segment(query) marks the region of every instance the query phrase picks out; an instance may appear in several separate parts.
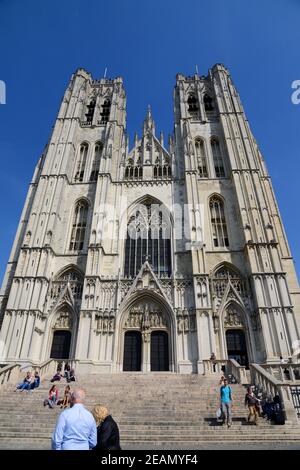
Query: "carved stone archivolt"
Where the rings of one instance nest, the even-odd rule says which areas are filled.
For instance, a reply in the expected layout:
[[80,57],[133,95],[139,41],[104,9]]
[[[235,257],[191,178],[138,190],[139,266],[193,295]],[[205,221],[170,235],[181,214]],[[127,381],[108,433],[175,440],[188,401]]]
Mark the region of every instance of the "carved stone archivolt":
[[56,329],[66,329],[71,330],[72,328],[72,321],[71,314],[68,312],[65,311],[60,313],[59,314],[54,323],[53,328]]
[[226,311],[224,322],[224,326],[229,328],[244,327],[243,322],[239,310],[233,306],[229,306]]
[[128,315],[125,321],[125,328],[137,328],[143,330],[158,328],[168,328],[168,323],[166,315],[158,305],[153,302],[146,302],[134,306],[129,310]]

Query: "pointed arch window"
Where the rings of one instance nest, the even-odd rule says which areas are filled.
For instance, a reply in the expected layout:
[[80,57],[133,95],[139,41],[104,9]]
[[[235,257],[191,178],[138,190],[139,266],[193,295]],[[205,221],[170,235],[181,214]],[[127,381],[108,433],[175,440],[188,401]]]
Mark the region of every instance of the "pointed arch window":
[[88,209],[88,204],[85,200],[81,200],[77,202],[74,211],[73,218],[71,235],[69,247],[69,251],[79,251],[83,250],[87,223]]
[[223,200],[217,196],[213,196],[210,200],[209,204],[210,208],[212,230],[213,244],[214,247],[228,247],[229,245],[228,234],[225,216]]
[[160,277],[169,277],[171,274],[171,252],[170,229],[170,222],[168,214],[156,203],[147,202],[146,204],[140,204],[129,220],[125,245],[125,257],[124,276],[130,278],[135,278],[144,262],[148,261],[156,274]]
[[82,299],[83,283],[83,274],[76,270],[71,267],[65,269],[62,273],[55,277],[54,281],[52,281],[49,287],[50,291],[50,298],[57,298],[65,288],[68,284],[70,287],[73,295],[75,299]]
[[108,122],[110,114],[111,102],[109,99],[107,99],[103,102],[102,106],[102,110],[100,114],[101,116],[101,124],[106,123]]
[[213,292],[216,296],[221,298],[224,294],[228,284],[230,282],[238,293],[242,296],[246,295],[247,291],[247,288],[245,280],[240,274],[239,272],[232,268],[224,265],[217,269],[214,273],[212,277],[212,284]]
[[103,145],[100,141],[95,144],[94,157],[91,171],[90,180],[92,182],[98,181],[97,180],[98,174],[99,173],[100,163],[102,153],[103,149]]
[[139,158],[135,164],[133,160],[134,159],[129,158],[128,163],[125,168],[125,172],[124,177],[125,180],[142,180],[143,178],[143,167],[141,163],[141,159]]
[[216,138],[212,138],[211,141],[211,146],[214,164],[215,171],[215,175],[217,178],[220,177],[225,177],[225,170],[220,147],[220,143],[218,139]]
[[203,139],[196,139],[195,144],[197,159],[198,167],[198,171],[200,178],[208,178],[208,174],[207,161],[205,148]]
[[74,178],[75,182],[81,182],[84,180],[84,176],[87,159],[88,151],[88,144],[83,142],[80,146],[78,160],[75,176]]
[[189,115],[193,118],[198,118],[199,116],[199,105],[197,97],[192,93],[190,93],[187,100],[188,107],[188,111]]

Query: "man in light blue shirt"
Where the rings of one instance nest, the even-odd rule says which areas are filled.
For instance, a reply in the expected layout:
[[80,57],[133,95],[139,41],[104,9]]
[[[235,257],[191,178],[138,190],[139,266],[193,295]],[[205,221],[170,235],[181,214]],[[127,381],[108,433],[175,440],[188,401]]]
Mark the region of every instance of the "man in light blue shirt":
[[83,405],[85,394],[84,390],[80,389],[73,392],[71,396],[71,408],[63,411],[58,418],[55,429],[52,436],[52,450],[88,450],[96,446],[97,442],[97,429],[95,420],[93,416]]
[[232,421],[232,413],[231,409],[232,405],[232,399],[231,388],[228,384],[228,382],[226,378],[224,381],[224,385],[221,386],[220,391],[220,405],[222,410],[223,418],[223,424],[225,421],[225,416],[227,419],[227,424],[228,428],[231,427]]

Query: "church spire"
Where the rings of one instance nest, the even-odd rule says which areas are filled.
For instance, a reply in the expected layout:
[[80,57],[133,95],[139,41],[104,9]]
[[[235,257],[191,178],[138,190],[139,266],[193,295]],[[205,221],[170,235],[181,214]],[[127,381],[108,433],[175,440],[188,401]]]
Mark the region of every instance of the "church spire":
[[152,106],[148,105],[147,113],[146,117],[144,121],[143,132],[144,135],[150,130],[153,135],[155,134],[155,125],[154,121],[152,117],[151,111],[151,107]]

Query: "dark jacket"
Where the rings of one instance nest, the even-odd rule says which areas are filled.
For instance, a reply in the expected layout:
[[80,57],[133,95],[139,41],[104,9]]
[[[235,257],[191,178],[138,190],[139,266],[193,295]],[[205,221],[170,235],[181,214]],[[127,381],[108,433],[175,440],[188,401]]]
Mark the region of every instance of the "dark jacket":
[[94,450],[121,450],[119,439],[119,431],[117,423],[114,420],[110,414],[105,419],[97,428],[97,444]]
[[259,400],[256,398],[254,394],[252,395],[247,393],[245,396],[245,407],[246,405],[251,406],[259,404]]

